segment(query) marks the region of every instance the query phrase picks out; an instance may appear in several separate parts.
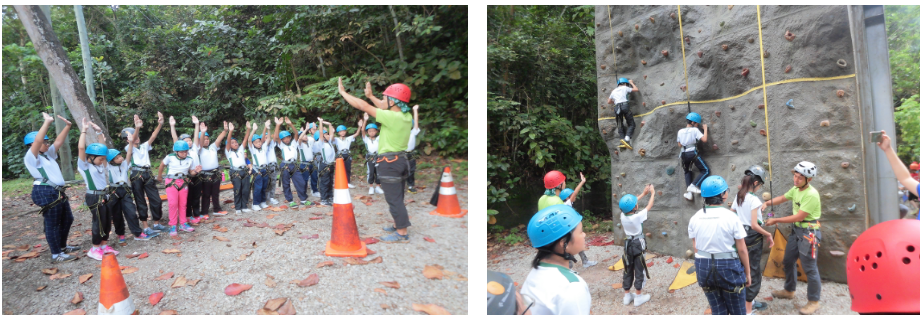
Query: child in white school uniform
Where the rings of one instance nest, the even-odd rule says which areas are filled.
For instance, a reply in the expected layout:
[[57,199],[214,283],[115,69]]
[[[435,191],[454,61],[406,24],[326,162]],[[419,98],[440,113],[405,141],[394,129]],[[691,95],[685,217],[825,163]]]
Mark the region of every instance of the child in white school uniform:
[[[107,162],[108,160],[108,171],[107,169],[109,188],[109,198],[106,204],[113,218],[116,233],[118,237],[119,243],[126,243],[125,230],[125,224],[127,223],[129,229],[134,236],[134,240],[146,241],[160,234],[155,232],[149,235],[142,231],[139,221],[136,207],[131,195],[131,189],[128,175],[130,168],[129,163],[133,154],[133,147],[129,146],[125,157],[123,157],[117,149],[108,149]],[[142,122],[136,114],[134,117],[135,126],[134,131],[139,131],[142,126]],[[129,144],[133,144],[138,135],[133,133],[128,136]]]
[[[362,139],[366,146],[366,159],[367,179],[369,186],[368,194],[373,195],[376,193],[381,194],[385,193],[380,186],[380,181],[377,176],[376,162],[379,145],[379,139],[377,134],[379,130],[378,126],[374,123],[368,123],[362,131]],[[366,113],[364,116],[364,122],[368,122],[370,116]]]
[[[107,244],[112,222],[111,215],[106,205],[107,184],[107,169],[106,156],[108,152],[107,146],[102,143],[95,143],[86,145],[86,133],[94,127],[97,131],[102,131],[96,124],[88,122],[85,116],[82,123],[82,130],[78,145],[78,170],[82,175],[86,184],[85,204],[87,205],[92,218],[92,242],[93,246],[87,253],[88,257],[101,261],[105,253],[119,254]],[[105,136],[100,132],[95,132],[99,141],[104,142]]]

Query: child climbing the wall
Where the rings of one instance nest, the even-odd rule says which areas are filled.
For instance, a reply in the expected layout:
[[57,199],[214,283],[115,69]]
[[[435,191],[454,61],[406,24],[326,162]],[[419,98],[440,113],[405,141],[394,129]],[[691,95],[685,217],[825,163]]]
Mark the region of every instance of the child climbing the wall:
[[[101,261],[105,253],[119,254],[108,245],[108,240],[112,222],[110,210],[106,207],[107,170],[106,156],[108,151],[102,131],[95,123],[90,122],[84,116],[81,126],[82,130],[78,144],[78,170],[82,175],[86,184],[85,202],[92,218],[92,241],[93,247],[88,251],[87,256],[93,259]],[[86,133],[94,128],[100,143],[86,144]]]
[[347,129],[345,125],[339,125],[336,129],[337,137],[333,139],[332,144],[337,148],[337,157],[342,157],[344,161],[345,171],[349,182],[348,187],[351,188],[356,188],[351,182],[352,170],[352,160],[350,152],[351,145],[362,129],[362,119],[358,123],[358,130],[352,135],[346,137]]
[[[575,189],[566,188],[559,192],[559,196],[565,205],[572,207],[575,200],[586,180],[582,173],[580,173],[581,181]],[[584,268],[588,268],[599,263],[596,261],[590,261],[583,250],[579,255],[583,264]]]
[[[544,181],[546,190],[538,202],[538,207],[539,211],[551,206],[565,204],[561,197],[560,197],[563,190],[567,188],[565,183],[566,177],[561,172],[554,170],[545,174]],[[587,268],[597,264],[597,262],[590,262],[584,252],[580,250],[579,254],[581,259],[582,259],[584,268]],[[581,182],[578,187],[579,189],[585,182],[585,178],[580,172]],[[572,268],[573,263],[569,263],[570,267]],[[572,203],[568,206],[572,207]],[[575,257],[572,261],[575,262]]]
[[[624,294],[623,305],[629,305],[633,300],[635,308],[650,300],[651,294],[642,294],[642,290],[645,283],[644,274],[649,278],[646,265],[644,252],[646,248],[644,235],[642,231],[643,223],[647,218],[648,211],[652,208],[655,196],[655,187],[651,184],[647,184],[639,197],[629,194],[622,197],[619,202],[619,206],[622,212],[620,219],[625,234],[624,245],[624,254],[622,258],[624,262],[623,282]],[[644,209],[637,211],[637,200],[650,193],[648,203]],[[630,292],[633,283],[636,294]]]
[[533,247],[538,250],[531,264],[532,268],[522,286],[521,294],[536,300],[530,311],[535,315],[589,315],[592,299],[588,286],[584,279],[565,266],[574,260],[573,254],[586,249],[585,234],[582,229],[582,217],[571,207],[559,203],[541,210],[532,217],[527,226],[527,233]]
[[[373,195],[376,193],[381,194],[385,193],[380,186],[380,181],[377,177],[376,163],[379,141],[377,134],[379,130],[377,125],[374,123],[368,123],[362,133],[362,138],[366,146],[366,157],[367,179],[369,186],[368,194]],[[364,116],[364,122],[368,122],[370,116],[366,113]]]
[[[332,126],[329,122],[324,122],[322,118],[318,118],[318,125],[322,131],[317,131],[314,136],[317,141],[314,146],[315,158],[318,162],[319,184],[321,196],[320,206],[332,206],[332,192],[334,177],[335,155],[335,150],[330,141],[333,137],[332,130]],[[329,129],[322,129],[324,123],[326,123]]]
[[751,285],[746,287],[746,314],[751,314],[753,310],[762,310],[767,309],[767,302],[754,301],[761,287],[762,270],[760,266],[763,244],[763,240],[769,240],[769,249],[773,247],[774,243],[771,233],[762,228],[763,221],[761,210],[762,201],[755,193],[759,191],[764,183],[765,171],[760,165],[753,165],[746,170],[738,193],[732,203],[731,210],[736,213],[742,223],[746,233],[744,240],[748,251],[751,276]]
[[[135,204],[130,195],[131,191],[128,174],[130,168],[129,163],[132,157],[133,147],[128,147],[126,156],[121,156],[119,151],[115,149],[108,149],[107,159],[108,163],[107,172],[109,185],[107,206],[110,210],[112,215],[116,233],[118,237],[119,243],[126,243],[125,230],[125,224],[127,223],[129,229],[134,236],[134,240],[146,241],[159,235],[159,233],[155,233],[148,235],[141,230]],[[139,131],[142,126],[142,122],[136,114],[134,117],[135,126],[134,131]],[[129,144],[133,144],[136,137],[137,139],[137,133],[133,133],[128,136]]]
[[229,172],[234,191],[234,204],[235,214],[239,215],[243,212],[249,212],[250,186],[250,169],[246,155],[245,150],[247,146],[248,137],[250,133],[250,123],[248,120],[245,125],[246,130],[243,138],[243,142],[241,145],[233,135],[235,126],[231,123],[228,127],[228,138],[225,150],[225,156],[228,158]]
[[407,178],[408,192],[413,193],[417,192],[415,185],[415,175],[417,163],[417,159],[419,155],[416,149],[416,136],[420,133],[418,111],[419,105],[414,105],[412,109],[413,111],[413,127],[410,134],[406,153],[409,166],[409,173]]
[[[701,124],[702,118],[698,113],[692,112],[686,116],[686,127],[678,131],[677,141],[678,145],[681,149],[680,157],[684,171],[685,178],[685,182],[687,186],[687,191],[683,196],[689,201],[693,200],[693,193],[700,193],[700,184],[710,173],[708,165],[699,155],[696,146],[698,142],[707,142],[708,134],[707,124]],[[701,174],[694,178],[694,174],[691,170],[692,165],[698,168]],[[704,133],[698,130],[698,125],[702,126]]]
[[[631,148],[630,141],[635,128],[635,124],[628,100],[628,97],[631,92],[639,92],[639,90],[632,80],[625,78],[619,78],[617,86],[611,93],[608,99],[608,105],[615,105],[616,121],[619,125],[618,130],[622,138],[620,147]],[[626,122],[627,127],[624,126]]]

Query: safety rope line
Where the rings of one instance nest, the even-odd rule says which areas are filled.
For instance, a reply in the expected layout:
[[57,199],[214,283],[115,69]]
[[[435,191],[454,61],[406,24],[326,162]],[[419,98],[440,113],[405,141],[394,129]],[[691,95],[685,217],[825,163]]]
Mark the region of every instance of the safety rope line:
[[688,112],[691,113],[690,102],[690,96],[689,92],[690,88],[688,84],[687,68],[686,61],[684,33],[682,25],[682,21],[681,6],[677,4],[678,12],[678,19],[680,30],[680,41],[682,49],[682,53],[683,69],[686,85],[685,84],[686,103],[688,107]]
[[[799,78],[790,79],[769,83],[754,87],[740,94],[733,96],[714,100],[690,101],[693,104],[701,104],[714,103],[726,101],[739,98],[764,87],[769,87],[782,84],[798,82],[808,82],[825,81],[843,79],[856,77],[855,73],[846,75],[827,77]],[[633,116],[636,118],[646,116],[651,114],[655,111],[670,106],[680,105],[682,102],[672,102],[659,106],[648,112]],[[597,120],[606,120],[615,119],[615,117],[604,117]]]
[[608,12],[609,21],[611,37],[612,53],[613,63],[612,68],[615,73],[615,77],[617,78],[617,74],[616,61],[615,56],[614,33],[612,25],[611,16],[610,6],[606,5]]
[[[770,131],[768,121],[768,117],[767,88],[765,84],[764,54],[763,40],[762,35],[761,21],[760,6],[757,4],[757,15],[760,49],[759,53],[761,66],[762,76],[763,105],[764,115],[767,146],[767,150],[769,173],[769,190],[770,196],[774,197],[773,193],[772,184],[773,179],[772,166],[770,144]],[[774,204],[772,204],[772,214],[774,211]]]

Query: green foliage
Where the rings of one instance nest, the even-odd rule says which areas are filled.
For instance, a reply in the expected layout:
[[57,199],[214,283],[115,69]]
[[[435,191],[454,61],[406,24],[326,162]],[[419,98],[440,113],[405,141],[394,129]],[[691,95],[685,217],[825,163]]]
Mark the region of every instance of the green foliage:
[[886,15],[890,66],[897,130],[896,136],[899,157],[905,162],[915,161],[919,160],[919,131],[920,43],[920,9],[919,5],[893,6],[884,6]]
[[[354,131],[362,113],[346,105],[337,90],[337,77],[343,77],[346,88],[351,94],[364,99],[365,81],[370,81],[377,96],[391,83],[406,83],[413,91],[410,105],[420,104],[419,148],[427,155],[467,156],[467,101],[468,95],[467,8],[463,6],[392,6],[399,25],[395,27],[389,6],[121,6],[114,11],[108,6],[84,6],[95,78],[96,108],[110,132],[129,125],[131,116],[138,113],[145,123],[140,135],[146,139],[156,126],[156,111],[177,118],[177,134],[192,132],[190,115],[194,114],[215,131],[224,120],[242,126],[248,119],[262,122],[273,116],[289,116],[300,123],[321,117],[337,125],[342,123]],[[51,112],[47,73],[12,7],[4,5],[2,37],[3,57],[3,153],[24,153],[21,138],[27,132],[38,128],[41,111]],[[51,15],[52,25],[81,80],[83,67],[74,12],[71,6],[52,6]],[[3,178],[25,175],[20,154],[4,156]],[[153,145],[153,157],[168,153],[172,141],[167,123]],[[404,55],[400,59],[395,35],[399,31]],[[117,140],[115,146],[123,146],[125,141]]]
[[920,155],[919,147],[920,141],[920,112],[919,95],[917,94],[901,101],[901,105],[896,110],[894,114],[896,123],[901,135],[898,145],[898,155],[905,162],[919,161]]
[[488,143],[490,147],[488,158],[488,207],[495,209],[509,200],[511,193],[543,191],[542,178],[546,172],[556,169],[567,175],[570,182],[578,182],[580,171],[588,178],[583,190],[586,194],[596,186],[610,187],[610,160],[608,149],[597,130],[596,87],[593,6],[488,6]]
[[514,245],[518,243],[524,242],[524,238],[517,234],[508,234],[510,235],[505,235],[499,239],[504,243],[505,243],[509,245]]

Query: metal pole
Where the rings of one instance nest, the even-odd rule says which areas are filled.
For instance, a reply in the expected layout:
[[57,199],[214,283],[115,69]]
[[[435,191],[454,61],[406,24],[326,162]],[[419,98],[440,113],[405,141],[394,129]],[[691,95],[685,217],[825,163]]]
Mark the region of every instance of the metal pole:
[[74,8],[81,46],[82,59],[85,72],[85,80],[87,92],[92,102],[95,110],[96,102],[95,87],[91,56],[89,45],[88,36],[84,17],[81,5],[74,5]]

